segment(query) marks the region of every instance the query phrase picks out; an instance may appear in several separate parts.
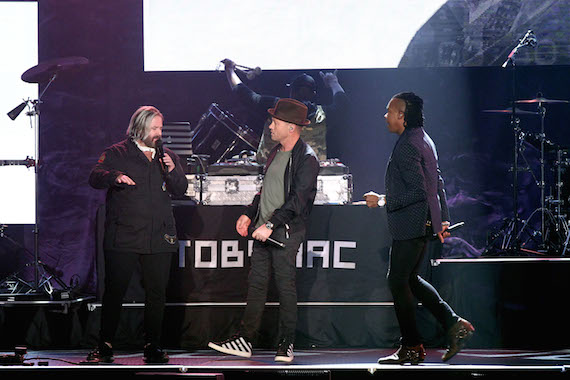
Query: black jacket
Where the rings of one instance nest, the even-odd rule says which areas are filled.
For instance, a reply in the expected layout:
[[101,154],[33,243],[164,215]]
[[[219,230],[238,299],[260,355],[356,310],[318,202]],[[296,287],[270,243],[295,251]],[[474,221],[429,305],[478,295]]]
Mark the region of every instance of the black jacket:
[[[163,176],[162,169],[157,157],[150,161],[131,139],[127,139],[106,149],[90,174],[89,184],[96,189],[107,189],[104,249],[114,251],[125,251],[141,253],[158,253],[175,251],[178,247],[174,220],[172,210],[170,194],[178,196],[185,194],[188,183],[180,164],[178,156],[168,149],[164,148],[176,165],[175,169]],[[117,185],[114,180],[121,174],[129,176],[136,184],[135,186]]]
[[449,214],[444,187],[444,183],[439,171],[437,153],[435,145],[423,128],[406,128],[396,143],[392,153],[387,167],[385,179],[387,219],[390,232],[395,240],[403,240],[426,236],[426,223],[429,219],[433,225],[433,232],[441,232],[441,221],[449,221]]
[[[319,163],[315,153],[311,147],[299,139],[293,148],[289,162],[286,167],[285,172],[284,184],[285,190],[285,202],[281,207],[275,210],[269,221],[273,223],[276,228],[284,225],[288,225],[292,232],[302,229],[304,229],[309,217],[317,191],[317,178],[319,171]],[[255,223],[258,217],[259,211],[259,206],[262,188],[259,193],[255,196],[253,202],[247,208],[245,214]],[[266,172],[281,145],[279,143],[270,153],[264,171]]]

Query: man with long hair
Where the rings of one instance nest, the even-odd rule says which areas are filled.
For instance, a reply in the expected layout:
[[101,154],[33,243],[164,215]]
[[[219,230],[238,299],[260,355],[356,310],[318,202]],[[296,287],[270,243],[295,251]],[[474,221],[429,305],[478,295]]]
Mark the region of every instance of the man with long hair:
[[144,359],[146,363],[166,363],[169,359],[167,354],[161,349],[160,344],[166,294],[166,288],[169,275],[172,253],[176,252],[178,244],[171,204],[171,195],[181,196],[185,193],[188,183],[176,154],[166,148],[162,148],[162,138],[163,115],[154,106],[142,106],[132,115],[127,131],[127,138],[105,150],[90,174],[89,183],[94,189],[107,189],[104,244],[105,273],[105,287],[102,304],[100,337],[97,348],[88,354],[87,361],[109,363],[114,360],[112,343],[118,326],[122,303],[135,267],[140,262],[145,293],[144,330],[145,336]]

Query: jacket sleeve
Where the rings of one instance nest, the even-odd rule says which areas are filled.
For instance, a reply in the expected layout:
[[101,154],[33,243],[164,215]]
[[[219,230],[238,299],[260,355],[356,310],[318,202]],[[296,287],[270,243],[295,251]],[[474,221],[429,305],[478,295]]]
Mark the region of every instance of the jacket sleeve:
[[124,173],[116,169],[117,155],[115,151],[109,148],[102,153],[97,163],[90,173],[89,184],[96,189],[106,189],[115,185],[115,181],[118,176]]
[[331,104],[324,106],[326,114],[334,118],[338,118],[341,117],[347,113],[350,107],[350,102],[348,97],[345,92],[341,91],[333,95],[333,100]]
[[187,189],[188,185],[188,181],[182,168],[179,157],[174,153],[169,150],[167,152],[173,160],[175,164],[175,168],[170,172],[166,174],[165,179],[166,184],[168,192],[176,196],[180,196],[184,195]]
[[319,171],[319,164],[317,158],[312,155],[305,155],[303,163],[298,168],[295,173],[295,177],[293,181],[294,185],[291,189],[284,203],[279,209],[275,210],[273,214],[269,220],[276,226],[287,224],[297,216],[302,214],[303,210],[307,207],[312,206],[308,203],[313,202],[316,191],[317,183],[317,178]]
[[279,98],[274,96],[267,95],[263,95],[259,94],[252,90],[244,84],[240,83],[233,91],[235,92],[242,103],[252,108],[263,117],[268,117],[267,109],[273,107]]
[[438,172],[438,195],[440,204],[442,221],[450,221],[450,216],[448,207],[447,202],[446,193],[444,187],[444,181],[441,175],[441,170],[440,172],[439,166],[437,170]]
[[398,170],[401,176],[402,184],[406,190],[392,194],[386,203],[387,210],[391,212],[408,206],[427,199],[427,190],[425,186],[426,182],[422,168],[421,156],[417,148],[411,144],[407,143],[401,145],[398,155],[394,158],[398,166]]
[[254,218],[255,220],[256,215],[259,205],[261,195],[261,191],[255,195],[255,196],[251,204],[247,206],[244,215],[248,216],[252,222],[255,222]]

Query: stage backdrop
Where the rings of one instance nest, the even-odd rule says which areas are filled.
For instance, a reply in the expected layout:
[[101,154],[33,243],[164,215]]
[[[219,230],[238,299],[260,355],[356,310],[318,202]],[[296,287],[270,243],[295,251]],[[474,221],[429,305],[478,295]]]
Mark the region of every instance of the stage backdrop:
[[[41,0],[39,4],[39,62],[70,56],[85,56],[91,63],[81,72],[59,77],[44,94],[40,117],[40,148],[42,160],[39,169],[40,256],[43,261],[58,271],[65,282],[74,282],[81,293],[95,294],[97,287],[95,222],[97,208],[104,202],[105,192],[91,189],[87,182],[90,171],[105,148],[124,138],[129,118],[139,105],[154,104],[165,114],[167,121],[188,121],[194,127],[213,102],[234,115],[237,121],[257,130],[262,122],[249,112],[230,91],[223,72],[143,72],[142,1],[136,0],[86,2],[79,0]],[[339,70],[338,77],[350,100],[350,110],[330,134],[330,153],[350,167],[354,180],[355,200],[371,189],[383,193],[385,168],[396,137],[387,132],[383,118],[386,105],[393,94],[407,89],[416,92],[425,98],[426,129],[437,146],[453,221],[465,220],[468,226],[458,233],[461,241],[444,245],[443,255],[480,256],[492,231],[514,214],[512,173],[514,134],[507,114],[486,113],[482,110],[508,108],[511,99],[533,99],[539,92],[551,99],[570,99],[570,70],[568,66],[525,66],[522,61],[515,71],[497,66]],[[534,170],[520,172],[517,209],[524,220],[540,205],[537,183],[538,153],[536,139],[526,139],[520,165]],[[562,147],[570,147],[570,107],[563,104],[548,104],[544,129],[547,138]],[[246,82],[254,91],[281,96],[289,95],[285,84],[301,71],[266,71],[259,78]],[[15,269],[14,260],[26,263],[29,259],[18,246],[1,239],[0,269],[3,275]],[[521,128],[532,137],[540,132],[540,117],[521,114]],[[327,104],[332,96],[320,80],[319,70],[307,70],[317,79],[319,103]],[[19,226],[9,226],[11,236],[22,237],[22,242],[31,251],[29,231],[12,233]],[[552,179],[552,159],[549,155],[547,193],[555,189]],[[536,110],[536,105],[527,105],[526,111]],[[183,36],[171,36],[185,44]],[[21,95],[14,94],[16,104]],[[205,39],[209,36],[193,36]]]
[[[363,205],[316,205],[313,210],[308,227],[306,240],[300,248],[296,257],[299,316],[297,334],[299,347],[371,347],[396,345],[399,338],[399,331],[392,305],[392,299],[386,280],[391,240],[387,227],[385,208],[370,209]],[[236,332],[245,306],[249,265],[253,241],[239,236],[235,230],[235,222],[244,210],[244,206],[197,206],[175,201],[174,211],[180,243],[178,252],[173,257],[167,299],[166,340],[171,347],[205,347],[210,339],[224,338]],[[124,310],[127,314],[119,331],[118,344],[131,345],[139,338],[141,305],[132,310],[132,304],[142,305],[144,297],[138,267],[124,302]],[[275,286],[271,280],[268,302],[257,344],[273,347],[278,336],[277,325],[278,298]],[[444,336],[442,330],[424,310],[420,309],[419,319],[428,344],[442,344]],[[98,263],[99,293],[103,290],[104,271],[101,245],[104,219],[104,206],[98,211]],[[440,256],[442,243],[432,242],[429,247],[421,273],[426,278],[431,279],[429,260]],[[95,341],[100,308],[89,317],[88,336]],[[462,308],[456,311],[464,314]]]

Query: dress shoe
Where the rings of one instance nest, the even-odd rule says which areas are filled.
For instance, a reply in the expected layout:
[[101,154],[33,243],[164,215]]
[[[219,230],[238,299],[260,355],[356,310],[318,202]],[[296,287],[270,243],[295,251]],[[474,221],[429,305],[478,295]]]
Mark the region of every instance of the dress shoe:
[[89,352],[86,358],[85,362],[90,364],[109,363],[113,363],[114,359],[112,347],[107,343],[100,343],[96,348]]
[[166,364],[169,360],[169,356],[159,347],[155,345],[151,344],[147,344],[144,348],[144,354],[143,359],[145,363],[150,364]]
[[378,364],[404,364],[408,363],[413,364],[417,364],[424,361],[426,354],[425,350],[422,344],[414,346],[400,346],[398,350],[394,354],[378,359]]
[[444,362],[447,361],[456,355],[463,348],[465,344],[472,336],[475,330],[471,323],[466,320],[462,318],[458,318],[460,319],[450,328],[448,332],[449,346],[446,352],[443,354],[442,359]]

